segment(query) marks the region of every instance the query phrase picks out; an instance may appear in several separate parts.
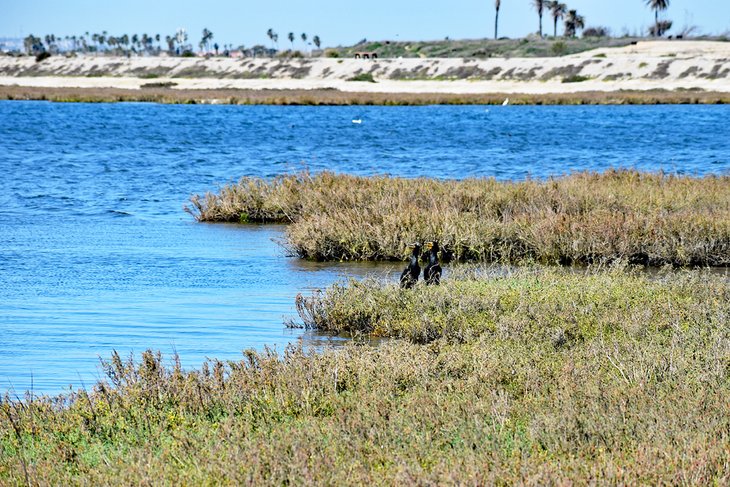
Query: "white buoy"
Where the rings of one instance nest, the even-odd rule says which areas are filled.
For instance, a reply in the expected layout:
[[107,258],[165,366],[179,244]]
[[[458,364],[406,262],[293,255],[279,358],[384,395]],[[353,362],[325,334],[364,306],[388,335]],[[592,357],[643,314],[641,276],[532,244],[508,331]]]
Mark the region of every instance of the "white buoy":
[[507,98],[503,101],[502,106],[506,106],[509,105],[509,100],[510,102],[509,98]]
[[362,119],[353,119],[352,122],[354,124],[362,124]]

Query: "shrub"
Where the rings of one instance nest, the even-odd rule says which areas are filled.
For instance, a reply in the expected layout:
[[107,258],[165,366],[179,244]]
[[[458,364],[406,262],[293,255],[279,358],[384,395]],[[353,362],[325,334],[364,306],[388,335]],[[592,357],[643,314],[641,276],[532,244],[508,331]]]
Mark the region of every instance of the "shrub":
[[583,34],[582,34],[584,38],[594,37],[595,38],[610,37],[610,29],[606,27],[598,26],[593,27],[589,27],[583,30]]
[[339,52],[335,50],[331,49],[327,49],[325,52],[325,57],[330,58],[339,58],[340,56]]
[[572,83],[583,82],[591,79],[590,77],[579,75],[574,75],[567,77],[563,78],[562,83]]
[[670,30],[673,24],[672,20],[664,20],[652,25],[649,29],[649,35],[656,37],[660,37]]
[[550,49],[551,49],[551,53],[558,56],[565,54],[567,51],[567,44],[563,41],[557,41],[553,42]]
[[352,77],[348,78],[347,81],[365,82],[376,83],[376,81],[371,73],[367,72],[369,73],[361,73]]
[[42,61],[51,57],[51,54],[47,51],[43,51],[41,52],[35,56],[35,61],[38,62],[42,62]]

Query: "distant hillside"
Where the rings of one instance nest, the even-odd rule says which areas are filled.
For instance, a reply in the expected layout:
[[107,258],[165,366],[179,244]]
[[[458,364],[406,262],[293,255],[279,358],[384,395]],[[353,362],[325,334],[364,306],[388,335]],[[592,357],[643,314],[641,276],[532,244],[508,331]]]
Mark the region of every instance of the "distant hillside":
[[[364,41],[352,46],[332,48],[326,50],[324,55],[340,57],[352,57],[357,51],[369,51],[377,53],[378,57],[389,58],[488,58],[492,57],[509,58],[551,57],[575,54],[599,48],[622,47],[653,39],[625,37],[620,38],[604,37],[572,38],[540,38],[535,35],[526,38],[516,39],[502,39],[498,40],[484,39],[421,41],[408,42],[387,40],[370,42]],[[701,39],[716,41],[729,41],[726,37]]]
[[498,40],[482,39],[423,41],[392,41],[388,40],[368,42],[361,42],[353,46],[330,48],[325,51],[327,56],[351,57],[358,51],[375,51],[379,57],[390,58],[478,58],[501,57],[547,57],[578,53],[602,47],[623,47],[641,39],[630,38],[598,38],[576,39],[526,37],[521,39],[502,39]]

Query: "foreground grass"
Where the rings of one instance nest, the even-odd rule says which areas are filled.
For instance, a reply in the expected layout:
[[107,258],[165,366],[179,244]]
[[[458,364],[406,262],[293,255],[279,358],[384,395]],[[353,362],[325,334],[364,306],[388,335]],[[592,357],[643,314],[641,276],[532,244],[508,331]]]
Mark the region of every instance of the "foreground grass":
[[635,263],[654,265],[705,265],[718,266],[730,264],[730,177],[693,178],[624,171],[610,171],[603,174],[583,173],[546,181],[498,182],[492,179],[469,179],[458,181],[380,177],[358,177],[328,173],[284,176],[269,180],[245,178],[238,183],[222,188],[219,193],[192,197],[190,211],[201,221],[254,222],[289,222],[286,245],[298,256],[318,260],[390,260],[403,258],[403,250],[409,242],[437,239],[445,251],[443,257],[467,261],[582,263],[627,259]]
[[[174,363],[166,367],[159,356],[147,351],[139,364],[113,356],[106,365],[109,381],[65,397],[0,402],[0,483],[87,484],[438,484],[587,483],[723,485],[730,480],[730,419],[727,400],[730,393],[730,283],[698,272],[671,274],[653,280],[618,269],[579,276],[563,271],[524,269],[511,274],[478,279],[449,277],[441,287],[401,291],[370,282],[328,291],[322,308],[326,312],[345,305],[372,313],[372,305],[360,301],[371,294],[394,324],[374,327],[382,333],[412,339],[392,341],[377,348],[352,344],[339,350],[315,354],[291,347],[284,354],[247,352],[241,362],[211,362],[198,371],[186,372]],[[417,330],[438,330],[426,340]]]
[[102,88],[56,88],[42,87],[0,86],[0,100],[44,100],[56,102],[144,102],[174,104],[202,104],[209,103],[239,105],[316,105],[338,106],[359,105],[471,105],[476,104],[499,105],[509,96],[511,105],[644,105],[667,104],[730,104],[730,93],[680,90],[676,91],[657,90],[635,91],[562,93],[554,94],[504,94],[500,93],[480,94],[396,93],[377,93],[347,92],[329,89],[315,90],[172,89],[163,87],[134,89]]

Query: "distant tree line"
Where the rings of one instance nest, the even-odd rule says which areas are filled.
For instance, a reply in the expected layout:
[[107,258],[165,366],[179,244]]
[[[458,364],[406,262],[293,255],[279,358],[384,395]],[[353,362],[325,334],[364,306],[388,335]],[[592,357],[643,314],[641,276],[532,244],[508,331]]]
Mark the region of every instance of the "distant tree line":
[[[129,56],[134,55],[159,55],[163,53],[173,56],[195,56],[194,50],[185,29],[178,29],[174,34],[163,36],[159,34],[124,34],[120,36],[109,35],[107,31],[96,33],[86,32],[82,35],[58,36],[51,34],[41,38],[31,34],[23,38],[23,47],[25,52],[30,55],[69,53],[100,53]],[[279,54],[278,43],[278,35],[271,28],[266,32],[272,43],[271,49],[261,44],[247,48],[242,45],[234,48],[233,44],[220,45],[214,41],[214,34],[209,28],[204,28],[197,46],[200,54],[230,56],[235,50],[239,56],[251,57],[274,56]],[[305,52],[310,51],[313,44],[319,50],[321,48],[321,38],[315,34],[310,41],[306,32],[299,35]],[[287,36],[292,46],[291,52],[294,52],[296,35],[291,31]]]
[[[193,45],[188,42],[188,33],[183,29],[178,29],[174,34],[163,37],[159,34],[149,35],[145,33],[119,36],[109,35],[106,31],[61,37],[52,34],[41,37],[30,35],[23,39],[23,46],[26,53],[31,55],[66,53],[107,53],[115,55],[159,55],[163,53],[173,56],[195,56]],[[242,45],[235,48],[231,43],[221,46],[215,41],[213,32],[205,27],[198,43],[198,52],[207,55],[234,55],[246,57],[273,57],[279,55],[301,56],[305,53],[321,49],[321,38],[317,35],[310,37],[304,32],[298,36],[293,32],[289,32],[286,36],[291,46],[288,51],[279,51],[279,34],[270,28],[265,32],[270,42],[270,47],[258,44],[248,48]],[[537,35],[543,38],[543,18],[545,14],[551,15],[553,23],[553,36],[558,38],[558,23],[563,20],[563,37],[573,38],[583,29],[583,37],[609,37],[610,31],[604,27],[585,27],[585,18],[575,9],[570,9],[567,4],[556,0],[528,0],[539,16]],[[654,11],[654,23],[648,30],[648,34],[655,37],[661,37],[669,31],[673,24],[671,20],[661,20],[659,14],[669,8],[670,0],[640,0]],[[499,18],[502,0],[495,0],[494,38],[498,39]],[[302,50],[295,50],[295,41],[301,40]]]
[[[553,36],[558,37],[557,29],[559,20],[564,20],[564,37],[575,37],[578,31],[585,28],[585,20],[583,16],[578,14],[577,9],[569,9],[567,5],[557,0],[529,0],[538,15],[539,21],[538,35],[543,38],[543,15],[547,12],[552,16],[554,29]],[[641,0],[655,12],[655,23],[648,30],[649,35],[656,37],[661,37],[669,31],[673,24],[671,20],[659,20],[659,12],[668,9],[671,0]],[[609,32],[607,28],[601,27],[584,29],[584,36],[607,36]],[[495,0],[494,38],[498,39],[499,14],[502,4],[502,0]]]

